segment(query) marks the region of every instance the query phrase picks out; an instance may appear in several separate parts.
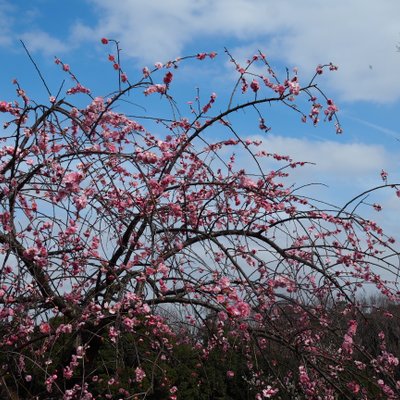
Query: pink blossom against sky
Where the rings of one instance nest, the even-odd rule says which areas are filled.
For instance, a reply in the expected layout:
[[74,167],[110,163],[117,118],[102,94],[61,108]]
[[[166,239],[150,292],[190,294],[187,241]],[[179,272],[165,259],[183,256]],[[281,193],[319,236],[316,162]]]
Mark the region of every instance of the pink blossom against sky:
[[[318,64],[333,62],[340,70],[321,76],[320,85],[337,104],[344,133],[336,137],[333,127],[322,124],[315,130],[311,124],[300,126],[295,117],[287,118],[288,110],[272,109],[266,123],[273,128],[264,138],[265,144],[275,152],[288,154],[299,160],[315,163],[296,176],[296,183],[325,182],[329,188],[319,187],[316,194],[335,203],[343,203],[350,197],[370,187],[381,183],[380,170],[388,171],[390,182],[400,182],[400,131],[398,115],[400,107],[400,52],[396,51],[400,40],[400,3],[396,0],[377,1],[339,0],[334,2],[282,0],[203,0],[199,1],[167,0],[152,2],[129,0],[114,2],[103,0],[73,0],[66,2],[43,0],[28,2],[20,0],[0,0],[0,102],[14,99],[13,78],[17,78],[31,98],[49,99],[45,89],[19,41],[22,39],[34,58],[52,92],[56,93],[65,76],[54,63],[55,55],[71,68],[85,88],[89,88],[97,95],[104,95],[116,89],[115,72],[108,58],[112,48],[100,43],[103,37],[120,40],[122,65],[131,80],[141,75],[143,67],[185,55],[215,51],[219,54],[216,58],[182,68],[179,74],[184,81],[175,85],[175,94],[184,104],[195,97],[197,87],[204,88],[204,100],[214,91],[218,94],[214,108],[233,85],[231,66],[222,52],[225,45],[240,62],[261,49],[277,70],[298,67],[300,80],[311,76]],[[371,199],[371,204],[379,200],[383,207],[382,213],[372,215],[385,220],[395,229],[399,222],[400,208],[394,193],[388,192]],[[260,131],[251,126],[243,134],[252,137],[260,135]]]

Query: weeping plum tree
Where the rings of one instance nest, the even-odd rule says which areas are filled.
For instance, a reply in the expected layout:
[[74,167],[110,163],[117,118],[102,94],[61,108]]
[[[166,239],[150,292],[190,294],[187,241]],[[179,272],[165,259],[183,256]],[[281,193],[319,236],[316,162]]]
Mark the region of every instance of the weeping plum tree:
[[[331,64],[318,66],[312,80],[303,86],[295,71],[279,78],[261,52],[241,67],[226,50],[238,79],[227,102],[210,92],[204,103],[199,96],[180,110],[173,96],[174,79],[181,63],[215,58],[216,53],[203,53],[143,69],[133,84],[120,66],[118,42],[102,39],[103,45],[115,45],[115,55],[108,56],[118,77],[117,90],[107,98],[93,96],[59,58],[55,61],[74,82],[71,88],[50,97],[46,105],[32,102],[16,80],[18,101],[0,103],[3,120],[0,173],[1,191],[0,235],[1,253],[0,298],[1,331],[0,352],[2,397],[8,398],[118,399],[240,398],[263,399],[399,399],[398,359],[386,348],[384,334],[377,338],[382,352],[373,355],[358,342],[357,327],[364,314],[357,301],[357,291],[369,284],[394,303],[400,299],[397,287],[398,262],[393,238],[386,236],[378,225],[357,215],[352,207],[337,208],[313,201],[287,182],[289,171],[305,164],[264,149],[259,141],[243,137],[237,115],[251,128],[252,124],[267,133],[266,118],[279,104],[307,123],[317,124],[320,116],[341,132],[335,104],[316,85],[322,72],[337,69]],[[209,387],[216,375],[206,373],[211,359],[216,361],[221,376],[214,389]],[[160,103],[154,114],[139,107],[152,99]],[[215,394],[222,385],[238,388],[236,394]],[[143,115],[129,116],[120,109],[141,110]],[[237,162],[235,154],[241,154],[246,166]],[[181,375],[189,370],[184,382]]]

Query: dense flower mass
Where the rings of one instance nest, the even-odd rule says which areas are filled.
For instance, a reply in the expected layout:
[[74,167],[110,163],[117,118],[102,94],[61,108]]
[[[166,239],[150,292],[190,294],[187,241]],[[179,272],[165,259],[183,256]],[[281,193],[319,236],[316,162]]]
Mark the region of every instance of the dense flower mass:
[[[242,66],[226,52],[238,75],[228,100],[210,90],[204,103],[198,96],[179,112],[173,94],[181,62],[215,59],[216,53],[202,53],[143,68],[135,83],[128,82],[116,41],[102,38],[103,45],[116,44],[117,52],[109,57],[118,80],[118,90],[109,98],[91,96],[91,91],[80,84],[68,65],[56,60],[75,85],[64,94],[52,95],[43,107],[31,102],[16,81],[20,102],[0,101],[1,116],[6,119],[0,152],[0,247],[2,258],[0,281],[0,338],[1,393],[23,398],[101,399],[147,399],[222,398],[221,391],[232,397],[246,391],[241,398],[268,399],[395,399],[400,397],[399,359],[385,342],[385,333],[378,335],[374,352],[359,340],[367,317],[358,297],[367,283],[393,304],[399,304],[395,242],[374,222],[358,216],[353,207],[335,208],[312,200],[287,182],[290,169],[305,167],[305,163],[266,149],[258,139],[246,138],[234,121],[239,110],[264,133],[270,129],[265,123],[276,102],[300,113],[302,121],[318,124],[322,114],[341,131],[335,103],[317,90],[314,80],[326,69],[336,70],[332,64],[318,66],[313,79],[307,83],[285,71],[282,81],[261,52]],[[122,112],[135,96],[135,107],[145,110],[162,100],[171,107],[171,115],[145,113],[132,118]],[[400,187],[389,183],[386,171],[380,173],[385,186],[393,187],[400,197]],[[395,314],[388,311],[381,317],[392,320]],[[77,106],[72,103],[76,95],[81,96]],[[375,203],[371,206],[379,211],[382,207]],[[136,107],[142,100],[147,107]]]

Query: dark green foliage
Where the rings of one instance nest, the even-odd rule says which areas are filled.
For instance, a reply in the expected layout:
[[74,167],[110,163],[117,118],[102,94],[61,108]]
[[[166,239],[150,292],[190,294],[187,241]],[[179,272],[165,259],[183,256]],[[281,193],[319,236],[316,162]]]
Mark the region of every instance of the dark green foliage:
[[[170,347],[160,342],[158,346],[150,345],[145,327],[138,328],[135,333],[122,332],[115,341],[109,340],[108,325],[101,328],[88,325],[85,331],[59,335],[53,343],[50,337],[35,331],[26,346],[20,349],[9,346],[0,349],[0,361],[2,368],[0,392],[0,399],[57,399],[56,393],[47,393],[45,380],[52,374],[57,374],[57,385],[63,390],[69,389],[82,382],[83,375],[89,384],[88,390],[97,398],[124,398],[121,389],[142,394],[137,399],[157,400],[170,399],[170,387],[178,386],[177,399],[208,400],[253,400],[256,394],[247,365],[248,359],[239,338],[233,338],[224,351],[218,346],[214,347],[201,332],[196,334],[184,332],[171,337]],[[340,372],[346,382],[356,377],[371,396],[378,392],[368,379],[373,375],[380,376],[370,365],[370,360],[380,356],[383,348],[396,357],[400,357],[400,338],[399,305],[387,304],[379,308],[372,308],[360,318],[356,339],[360,353],[369,355],[365,360],[367,367],[364,372],[351,367]],[[271,362],[275,364],[280,380],[289,375],[297,375],[300,355],[288,348],[283,352],[283,346],[268,340],[265,346],[251,350],[258,360],[257,368],[269,374]],[[63,371],[70,363],[83,339],[93,348],[80,361],[71,378],[64,378]],[[280,392],[275,398],[285,400],[295,397],[302,398],[301,389],[294,387],[286,393]],[[346,318],[340,310],[331,310],[337,313],[337,329],[346,330]],[[141,383],[135,381],[135,370],[139,365],[147,375]],[[53,333],[64,321],[53,318],[50,322]],[[51,362],[46,370],[39,367],[47,357]],[[394,379],[400,379],[400,369],[394,371]],[[381,331],[384,337],[384,343],[376,339]],[[32,380],[26,381],[26,375],[32,375]],[[24,371],[21,367],[21,360],[25,361]],[[327,336],[321,340],[334,340]],[[232,371],[234,375],[228,376],[227,371]]]

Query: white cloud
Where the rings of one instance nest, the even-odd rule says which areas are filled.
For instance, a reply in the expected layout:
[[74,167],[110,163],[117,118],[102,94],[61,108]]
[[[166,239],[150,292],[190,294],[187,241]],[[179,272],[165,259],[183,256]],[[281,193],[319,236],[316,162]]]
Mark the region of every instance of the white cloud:
[[[68,38],[62,41],[52,33],[45,31],[45,27],[33,32],[28,31],[12,32],[13,5],[8,1],[0,0],[0,16],[3,22],[0,28],[0,45],[10,44],[12,38],[21,37],[27,41],[32,52],[38,51],[48,55],[60,54],[87,41],[96,42],[103,36],[114,38],[120,41],[124,56],[134,58],[143,63],[162,61],[184,55],[192,51],[213,50],[235,40],[236,49],[230,49],[235,53],[250,55],[260,47],[272,60],[279,60],[290,66],[298,66],[302,74],[312,72],[317,64],[331,61],[339,65],[339,71],[326,76],[330,92],[336,92],[336,98],[347,101],[371,101],[379,103],[391,102],[400,98],[400,80],[397,75],[400,65],[400,54],[395,50],[400,38],[400,26],[398,20],[400,13],[400,2],[396,0],[369,0],[368,4],[363,0],[337,0],[333,3],[310,0],[299,2],[292,0],[199,0],[195,1],[179,0],[165,0],[157,2],[144,2],[140,0],[111,1],[105,0],[86,0],[97,20],[82,17],[72,26]],[[199,48],[199,40],[206,44],[207,49]],[[26,10],[24,19],[30,13]]]
[[292,65],[296,65],[305,70],[314,69],[317,64],[331,61],[340,65],[339,71],[328,78],[332,87],[338,91],[344,100],[367,100],[379,102],[395,101],[400,95],[400,81],[397,76],[400,65],[400,55],[395,51],[400,31],[398,20],[400,5],[399,0],[372,1],[354,0],[350,1],[338,0],[334,3],[309,0],[303,2],[264,0],[201,0],[197,1],[175,0],[165,0],[161,2],[144,2],[140,0],[126,0],[122,2],[110,2],[106,0],[88,0],[96,7],[99,18],[94,26],[77,25],[75,29],[81,38],[92,39],[107,36],[120,40],[125,54],[146,62],[173,58],[182,54],[189,45],[193,46],[199,38],[209,40],[210,45],[234,38],[240,41],[240,46],[257,43],[270,55]]
[[0,0],[0,18],[1,22],[0,27],[0,46],[10,45],[12,41],[11,38],[11,27],[13,23],[13,18],[11,18],[10,13],[13,8],[9,3],[3,0]]
[[45,16],[46,10],[46,0],[39,0],[34,4],[24,5],[8,0],[0,0],[0,16],[1,20],[0,29],[0,46],[8,48],[6,49],[15,54],[23,52],[23,49],[19,42],[21,39],[31,53],[40,53],[46,57],[63,54],[77,47],[77,43],[73,43],[71,32],[68,37],[60,38],[56,36],[61,30],[54,31],[54,27],[49,33],[45,24],[40,21],[43,16],[47,19],[53,19],[55,15]]
[[383,2],[369,1],[367,6],[362,0],[345,1],[336,1],[334,7],[326,1],[298,16],[302,19],[293,33],[279,34],[274,49],[275,53],[282,52],[288,61],[299,63],[302,67],[311,68],[318,62],[332,61],[340,66],[338,74],[331,74],[329,78],[333,87],[338,87],[343,98],[347,100],[367,100],[379,102],[394,101],[399,95],[400,83],[396,76],[400,63],[400,58],[396,50],[396,43],[399,38],[400,28],[397,17],[400,12],[400,2],[391,0]]
[[30,52],[40,52],[47,56],[56,56],[64,53],[69,50],[69,46],[64,42],[56,38],[51,36],[47,33],[43,31],[37,31],[26,32],[20,35],[21,40],[23,41]]
[[[47,56],[65,52],[86,41],[97,42],[103,35],[120,41],[124,56],[135,58],[144,63],[163,61],[195,51],[212,50],[234,40],[239,53],[246,51],[249,56],[259,47],[273,60],[279,60],[290,66],[299,66],[302,74],[313,71],[317,64],[331,61],[339,65],[339,72],[326,75],[330,92],[336,92],[336,98],[349,101],[371,101],[380,103],[391,102],[400,98],[400,80],[397,75],[400,65],[400,54],[395,50],[400,38],[400,26],[398,20],[400,13],[400,2],[396,0],[371,0],[367,3],[363,0],[337,0],[333,3],[310,0],[299,2],[292,0],[199,0],[195,1],[179,0],[166,0],[155,2],[144,2],[140,0],[111,1],[105,0],[87,0],[98,20],[94,21],[81,15],[79,22],[72,26],[69,36],[64,40],[57,38],[53,32],[47,32],[45,27],[32,31],[14,31],[12,17],[16,15],[15,8],[10,1],[0,0],[0,45],[9,45],[13,39],[23,37],[32,52],[42,52]],[[25,10],[24,18],[34,18],[34,11]],[[207,49],[199,48],[199,41],[206,43]]]
[[[195,43],[202,39],[210,50],[235,38],[235,47],[230,50],[239,57],[249,56],[259,48],[264,51],[274,64],[275,60],[282,61],[289,66],[299,66],[301,74],[312,72],[317,64],[331,61],[339,65],[339,71],[326,74],[326,81],[331,87],[326,91],[340,96],[342,100],[363,100],[377,102],[388,102],[400,98],[400,80],[397,72],[400,66],[400,55],[396,50],[396,45],[400,40],[400,2],[396,0],[368,0],[337,0],[333,3],[310,0],[299,2],[292,0],[195,0],[165,0],[157,2],[144,2],[140,0],[111,1],[105,0],[87,0],[98,20],[92,22],[83,18],[73,26],[67,39],[61,40],[43,31],[25,32],[22,36],[31,52],[39,51],[51,56],[67,51],[72,43],[75,47],[87,41],[99,44],[100,37],[114,38],[120,41],[123,55],[145,62],[164,61],[190,52],[204,50]],[[349,144],[326,141],[315,141],[269,135],[265,142],[274,152],[289,154],[296,159],[315,162],[317,166],[310,166],[295,172],[295,176],[307,181],[327,182],[354,191],[379,183],[379,171],[394,164],[395,157],[381,146],[357,143]],[[368,126],[393,136],[397,134],[382,127],[365,122]],[[0,17],[5,15],[6,2],[0,0]],[[207,70],[212,78],[226,80],[220,69],[217,78],[211,76],[212,70]],[[4,33],[7,28],[5,23],[0,28],[0,45]]]
[[[314,164],[288,170],[290,176],[287,182],[294,183],[296,187],[312,183],[324,184],[306,188],[302,192],[333,203],[339,204],[347,201],[365,190],[382,184],[380,173],[382,169],[389,170],[394,164],[395,155],[388,152],[383,146],[358,143],[345,143],[330,141],[312,140],[272,135],[266,137],[252,136],[252,139],[262,140],[262,145],[257,150],[264,150],[270,153],[276,153],[282,155],[289,155],[295,161],[303,161]],[[252,165],[245,153],[241,153],[238,159],[238,165]],[[266,168],[276,168],[276,164],[272,165],[268,159],[261,164]],[[390,177],[391,181],[400,178],[399,174],[392,173]]]
[[279,154],[289,154],[295,160],[315,163],[318,169],[319,173],[323,174],[331,172],[343,176],[350,173],[359,175],[370,174],[376,171],[380,172],[381,168],[387,167],[390,162],[390,158],[383,146],[377,145],[370,145],[362,143],[343,143],[331,141],[315,141],[311,140],[271,135],[263,139],[263,146],[266,150],[270,149]]
[[352,116],[346,115],[346,117],[350,119],[358,122],[365,126],[366,126],[385,135],[398,141],[400,141],[400,131],[396,130],[389,129],[383,126],[372,123],[364,119],[357,118]]
[[[344,206],[348,201],[368,190],[383,184],[380,174],[381,169],[387,169],[389,173],[389,183],[400,183],[400,173],[391,169],[397,156],[380,145],[357,143],[346,143],[327,141],[303,139],[273,135],[266,136],[251,136],[250,139],[262,140],[262,145],[255,151],[264,150],[269,153],[276,153],[282,155],[290,155],[294,161],[305,161],[315,163],[315,165],[307,165],[293,169],[287,169],[289,176],[285,181],[286,185],[292,185],[300,190],[296,193],[312,199],[316,199],[340,207]],[[400,200],[396,195],[394,188],[384,188],[359,198],[348,207],[348,211],[352,210],[362,199],[364,204],[356,210],[364,217],[374,220],[386,229],[387,233],[398,238],[398,226],[400,222]],[[236,164],[239,169],[242,165],[249,173],[256,172],[255,167],[247,152],[237,152]],[[265,158],[261,163],[264,172],[284,166],[285,162],[277,163]],[[383,208],[383,212],[376,212],[371,205],[378,202]]]

